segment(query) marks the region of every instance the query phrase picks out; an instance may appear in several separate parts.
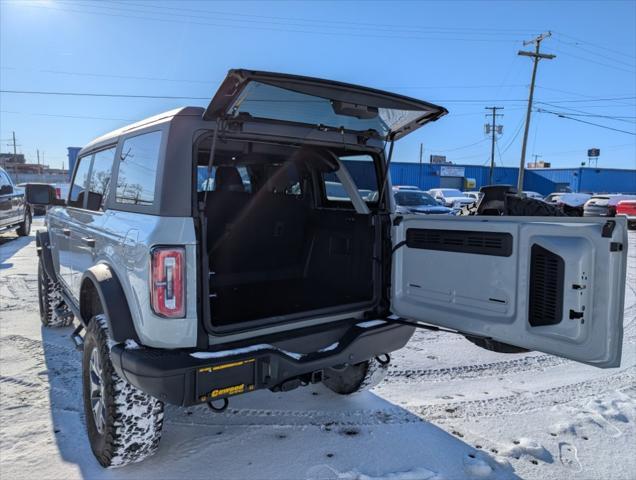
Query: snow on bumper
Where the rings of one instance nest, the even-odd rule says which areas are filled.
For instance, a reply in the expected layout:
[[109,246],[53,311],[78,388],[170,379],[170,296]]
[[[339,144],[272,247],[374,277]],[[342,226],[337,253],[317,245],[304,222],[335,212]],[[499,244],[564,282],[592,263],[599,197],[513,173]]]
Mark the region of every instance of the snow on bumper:
[[[266,388],[286,390],[304,383],[320,381],[323,370],[338,365],[359,363],[379,355],[400,349],[407,343],[414,331],[414,327],[383,322],[376,326],[364,328],[354,323],[303,333],[293,338],[279,339],[276,343],[284,344],[284,349],[273,342],[259,342],[256,348],[247,347],[230,349],[226,348],[199,352],[189,349],[178,349],[174,350],[149,348],[127,349],[125,344],[114,345],[111,350],[111,359],[117,373],[139,389],[167,403],[186,406]],[[312,346],[311,352],[307,353],[308,346]]]

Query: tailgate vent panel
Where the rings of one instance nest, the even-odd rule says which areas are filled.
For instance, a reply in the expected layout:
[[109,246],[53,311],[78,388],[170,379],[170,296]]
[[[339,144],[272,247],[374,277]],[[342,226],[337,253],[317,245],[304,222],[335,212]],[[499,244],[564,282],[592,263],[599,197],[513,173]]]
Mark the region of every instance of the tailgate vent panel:
[[530,284],[529,299],[529,321],[531,326],[555,325],[561,322],[563,314],[564,274],[565,267],[563,258],[556,254],[534,243],[531,249]]
[[408,228],[406,234],[406,244],[408,248],[443,251],[508,257],[512,255],[513,236],[509,233],[453,230],[422,229],[414,228]]

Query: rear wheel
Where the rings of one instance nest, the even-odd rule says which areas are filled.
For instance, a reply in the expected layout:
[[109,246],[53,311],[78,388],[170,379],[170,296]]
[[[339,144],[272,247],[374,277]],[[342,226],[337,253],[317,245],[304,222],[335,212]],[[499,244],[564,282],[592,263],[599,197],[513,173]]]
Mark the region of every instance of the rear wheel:
[[367,361],[352,365],[348,365],[341,368],[336,367],[325,370],[323,383],[331,390],[342,395],[348,395],[371,389],[380,383],[384,378],[387,372],[389,363],[388,354],[386,360],[374,358]]
[[31,213],[29,208],[25,208],[25,216],[23,221],[20,225],[17,230],[17,234],[20,236],[27,236],[30,234],[32,218]]
[[118,376],[111,363],[109,341],[106,324],[103,316],[99,315],[92,318],[87,328],[84,340],[83,365],[83,395],[86,426],[91,448],[98,462],[105,467],[116,467],[141,461],[157,451],[161,437],[164,407],[162,402],[144,393]]

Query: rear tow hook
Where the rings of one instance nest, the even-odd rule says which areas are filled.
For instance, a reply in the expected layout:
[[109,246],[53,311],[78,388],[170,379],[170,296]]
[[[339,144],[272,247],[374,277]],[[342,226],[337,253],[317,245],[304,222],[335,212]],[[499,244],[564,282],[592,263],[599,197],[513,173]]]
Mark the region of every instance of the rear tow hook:
[[224,398],[219,400],[223,402],[221,406],[218,406],[214,405],[214,401],[210,401],[206,402],[208,407],[214,412],[216,413],[220,413],[224,411],[228,408],[229,402],[228,398]]
[[391,360],[390,355],[386,353],[385,353],[375,357],[376,361],[377,361],[383,366],[388,366]]

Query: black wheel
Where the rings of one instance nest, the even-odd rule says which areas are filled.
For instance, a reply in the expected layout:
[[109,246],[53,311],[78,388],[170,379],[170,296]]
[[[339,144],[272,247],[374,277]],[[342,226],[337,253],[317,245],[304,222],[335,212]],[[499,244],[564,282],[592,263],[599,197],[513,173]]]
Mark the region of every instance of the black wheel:
[[469,336],[465,336],[466,339],[472,343],[484,349],[499,353],[523,353],[531,351],[529,350],[486,338],[474,337]]
[[30,234],[32,219],[30,209],[26,208],[25,211],[25,216],[23,222],[22,222],[17,230],[17,234],[20,236],[27,236]]
[[109,340],[105,319],[99,314],[91,319],[84,338],[83,364],[82,368],[84,409],[87,432],[91,448],[98,462],[105,467],[115,467],[141,461],[157,451],[161,436],[164,407],[162,402],[146,394],[119,377],[113,368],[110,358]]
[[38,288],[40,317],[43,325],[49,327],[64,327],[68,326],[72,323],[74,318],[72,313],[68,310],[59,296],[59,292],[60,286],[49,278],[45,271],[41,260],[38,261]]
[[371,389],[380,383],[384,378],[388,369],[389,360],[382,362],[375,358],[353,365],[348,365],[341,368],[336,367],[325,370],[323,382],[328,388],[336,393],[343,395],[348,395]]

